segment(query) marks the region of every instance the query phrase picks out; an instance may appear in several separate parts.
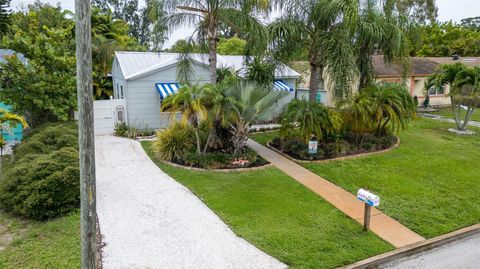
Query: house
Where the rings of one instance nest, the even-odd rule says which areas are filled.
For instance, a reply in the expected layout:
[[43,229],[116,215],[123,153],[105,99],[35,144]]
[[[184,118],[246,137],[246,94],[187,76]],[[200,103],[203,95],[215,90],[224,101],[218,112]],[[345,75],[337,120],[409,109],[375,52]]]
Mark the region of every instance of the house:
[[[114,99],[124,99],[126,108],[126,121],[129,125],[141,128],[159,129],[168,126],[172,117],[170,113],[161,112],[162,100],[167,96],[176,93],[180,87],[177,75],[177,67],[180,55],[175,53],[139,52],[124,52],[120,51],[115,53],[112,69],[112,75],[114,91]],[[297,72],[285,65],[280,65],[275,72],[275,80],[272,90],[282,90],[288,92],[287,96],[281,99],[276,106],[271,109],[274,114],[279,112],[281,108],[295,97],[296,81],[300,76]],[[191,54],[193,73],[194,77],[191,81],[201,84],[209,83],[208,54]],[[244,78],[246,72],[244,56],[230,56],[218,55],[218,68],[230,68]]]
[[[429,76],[436,73],[441,65],[446,64],[451,64],[459,62],[471,67],[480,66],[480,57],[469,57],[463,58],[455,56],[456,57],[411,57],[410,71],[405,78],[400,64],[386,64],[383,60],[383,56],[378,56],[373,56],[372,61],[375,74],[375,78],[376,82],[393,83],[404,83],[409,90],[412,97],[417,96],[420,106],[425,99],[426,94],[425,83]],[[448,95],[450,91],[449,84],[441,87],[431,87],[428,91],[431,106],[446,106],[452,104]],[[302,96],[308,99],[308,80],[310,75],[308,62],[296,62],[292,66],[303,75],[297,88],[302,89]],[[320,89],[320,98],[322,102],[329,106],[334,106],[333,98],[322,82]]]
[[[14,128],[9,129],[11,130],[1,130],[5,141],[10,142],[21,141],[23,137],[23,130],[22,126],[18,125]],[[4,64],[8,61],[6,59],[9,57],[17,56],[19,60],[25,64],[27,64],[27,60],[24,56],[23,54],[18,53],[18,54],[14,51],[10,49],[0,49],[0,68],[2,68],[2,64]],[[4,109],[8,111],[12,111],[12,107],[10,105],[6,104],[0,100],[0,109]]]

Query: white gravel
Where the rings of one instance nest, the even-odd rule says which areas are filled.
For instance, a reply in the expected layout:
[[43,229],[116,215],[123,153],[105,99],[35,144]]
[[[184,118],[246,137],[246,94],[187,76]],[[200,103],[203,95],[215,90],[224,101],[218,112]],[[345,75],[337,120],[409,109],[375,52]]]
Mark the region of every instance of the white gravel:
[[248,268],[287,268],[284,264],[269,256],[233,233],[226,224],[192,193],[160,170],[147,156],[138,141],[106,136],[97,136],[96,142],[97,196],[97,207],[102,235],[106,245],[103,250],[104,269],[141,268],[184,268],[207,269]]

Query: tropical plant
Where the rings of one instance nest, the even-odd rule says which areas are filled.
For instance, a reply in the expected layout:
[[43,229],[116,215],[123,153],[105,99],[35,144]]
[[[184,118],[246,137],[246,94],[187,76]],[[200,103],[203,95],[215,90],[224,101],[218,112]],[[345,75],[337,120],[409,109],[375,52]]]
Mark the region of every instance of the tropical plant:
[[157,132],[157,139],[153,143],[153,149],[157,156],[163,160],[170,161],[184,161],[185,154],[190,151],[195,147],[194,131],[191,127],[176,123],[165,130]]
[[310,100],[315,100],[322,78],[325,74],[336,98],[341,98],[349,95],[356,75],[355,52],[350,42],[350,36],[358,16],[358,0],[340,0],[336,1],[324,0],[302,0],[300,1],[286,1],[284,5],[289,11],[269,25],[269,31],[272,38],[272,46],[275,50],[276,57],[283,59],[289,59],[299,51],[308,50],[308,59],[310,66]]
[[9,26],[10,22],[9,18],[10,16],[10,12],[9,7],[10,9],[10,4],[11,0],[0,0],[0,36],[2,36],[7,30]]
[[248,137],[250,126],[255,120],[268,114],[279,100],[287,94],[282,91],[272,91],[271,86],[260,85],[253,82],[243,81],[239,81],[234,83],[229,87],[225,89],[225,95],[228,100],[224,106],[224,108],[226,115],[226,123],[230,126],[233,137],[232,138],[234,149],[234,153],[238,154],[241,150],[245,148]]
[[[453,114],[456,124],[458,130],[462,131],[466,130],[468,123],[476,109],[480,104],[480,67],[470,68],[461,63],[457,63],[450,65],[443,65],[439,73],[430,76],[426,83],[426,89],[430,89],[430,87],[441,87],[445,85],[450,85],[450,94]],[[466,114],[463,120],[460,117],[460,111],[465,108]]]
[[[203,96],[204,88],[210,86],[206,85],[200,86],[198,84],[190,86],[182,86],[177,93],[166,97],[162,103],[162,111],[177,112],[181,112],[182,116],[182,124],[186,125],[189,124],[193,127],[196,139],[197,153],[202,153],[202,145],[200,135],[200,125],[202,121],[206,119],[208,111],[205,105]],[[173,113],[171,117],[175,117],[175,113]]]
[[272,60],[267,58],[263,59],[260,57],[255,57],[254,59],[246,64],[246,79],[250,80],[263,85],[272,85],[275,79],[275,74],[276,64]]
[[165,2],[165,6],[171,14],[168,19],[169,29],[172,30],[186,24],[192,26],[196,26],[196,36],[199,42],[208,44],[209,54],[210,83],[215,84],[217,80],[217,50],[219,38],[219,28],[221,23],[229,26],[241,32],[248,33],[246,37],[247,43],[247,50],[259,47],[266,48],[266,36],[264,28],[259,20],[251,14],[253,13],[264,12],[270,8],[270,4],[268,0],[258,1],[215,0],[173,0]]
[[222,55],[242,55],[245,53],[245,49],[247,45],[247,41],[236,36],[227,39],[223,38],[220,39],[218,45],[218,53]]
[[341,118],[336,116],[336,112],[327,108],[322,104],[314,101],[300,100],[296,99],[290,102],[283,112],[280,118],[281,118],[282,126],[280,130],[280,135],[282,138],[286,136],[289,131],[298,127],[300,138],[305,145],[312,136],[312,135],[316,136],[319,141],[325,136],[333,133],[337,131],[341,128],[342,124]]

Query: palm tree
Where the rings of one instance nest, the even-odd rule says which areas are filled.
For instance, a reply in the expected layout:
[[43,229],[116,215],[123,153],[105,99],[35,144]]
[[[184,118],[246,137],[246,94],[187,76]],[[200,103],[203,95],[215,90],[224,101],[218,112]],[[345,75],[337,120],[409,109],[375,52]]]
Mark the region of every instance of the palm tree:
[[[439,73],[430,76],[426,84],[426,89],[433,87],[442,87],[446,85],[450,85],[450,93],[452,108],[457,129],[461,131],[465,131],[472,116],[478,106],[480,106],[480,67],[470,68],[461,63],[457,63],[450,65],[443,65]],[[463,108],[461,107],[467,107],[465,116],[462,122],[460,118],[460,113]],[[428,94],[428,90],[427,90],[426,94]]]
[[355,52],[350,40],[351,33],[358,16],[358,0],[296,0],[285,3],[288,10],[282,17],[276,20],[268,27],[272,40],[272,45],[275,49],[276,57],[287,59],[291,58],[295,53],[306,49],[310,66],[310,100],[316,100],[316,98],[324,71],[331,87],[334,91],[334,96],[341,98],[349,95],[356,75]]
[[245,81],[238,81],[231,86],[225,89],[225,95],[228,100],[224,106],[224,108],[226,115],[226,123],[230,126],[233,137],[234,151],[235,153],[239,153],[242,149],[246,147],[246,142],[248,138],[249,129],[252,123],[259,118],[267,115],[278,100],[285,96],[286,93],[282,91],[272,91],[271,86],[259,85],[253,82]]
[[[182,125],[190,124],[193,128],[195,132],[197,148],[197,153],[200,154],[202,153],[202,145],[200,135],[200,124],[202,120],[206,119],[207,115],[207,111],[202,97],[203,95],[204,88],[209,86],[208,85],[204,86],[195,85],[191,86],[187,86],[181,87],[177,93],[173,95],[168,96],[163,100],[162,107],[162,111],[178,112],[182,112]],[[172,114],[173,118],[176,114]]]
[[280,132],[283,137],[287,132],[293,128],[298,128],[300,131],[302,140],[307,143],[311,136],[311,135],[315,135],[320,141],[325,135],[330,134],[340,129],[342,125],[342,121],[340,117],[337,117],[335,112],[329,109],[322,104],[314,101],[300,100],[292,100],[281,115],[282,123],[282,127]]
[[411,27],[405,18],[391,14],[387,16],[379,9],[378,0],[366,0],[365,3],[361,4],[359,17],[357,22],[356,29],[352,39],[353,44],[357,52],[357,66],[360,78],[359,83],[359,90],[363,89],[374,82],[374,73],[372,60],[372,56],[376,53],[381,52],[385,63],[391,63],[395,60],[401,62],[405,76],[407,73],[409,60],[409,40],[405,33],[404,28]]
[[266,47],[266,36],[264,28],[260,21],[251,14],[261,12],[265,12],[270,9],[270,4],[268,0],[255,1],[251,0],[246,1],[232,0],[173,0],[165,2],[165,6],[171,14],[168,19],[169,25],[169,29],[174,29],[185,24],[196,27],[196,35],[201,43],[208,43],[209,56],[210,83],[214,85],[217,81],[217,47],[219,39],[219,28],[222,23],[236,30],[236,32],[242,32],[247,33],[246,38],[249,43],[250,48],[257,46],[262,47]]

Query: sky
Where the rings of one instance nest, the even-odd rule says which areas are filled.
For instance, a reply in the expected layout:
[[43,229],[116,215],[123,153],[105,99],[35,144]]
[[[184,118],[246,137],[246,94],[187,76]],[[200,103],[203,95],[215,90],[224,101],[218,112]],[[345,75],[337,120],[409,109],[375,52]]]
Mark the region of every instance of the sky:
[[[480,0],[436,0],[438,8],[438,17],[439,21],[449,21],[451,20],[457,22],[464,18],[480,16]],[[186,27],[182,27],[171,34],[168,41],[165,45],[165,47],[169,47],[178,40],[189,37],[192,33],[193,29]],[[61,4],[62,8],[74,11],[74,0],[40,0],[43,2],[47,2],[54,5],[57,3]],[[12,0],[11,7],[14,9],[19,9],[22,5],[26,5],[35,1],[33,0]]]

